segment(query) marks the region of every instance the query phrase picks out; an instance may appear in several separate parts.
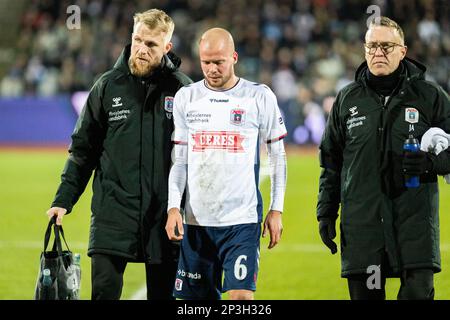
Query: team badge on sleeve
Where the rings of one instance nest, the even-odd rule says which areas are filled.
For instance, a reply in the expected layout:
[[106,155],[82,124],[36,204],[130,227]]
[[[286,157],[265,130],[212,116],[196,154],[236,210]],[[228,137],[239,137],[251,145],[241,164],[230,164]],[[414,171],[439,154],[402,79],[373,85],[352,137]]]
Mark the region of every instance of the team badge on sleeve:
[[419,113],[417,109],[413,108],[406,108],[405,111],[405,121],[412,124],[420,122],[419,121]]
[[245,123],[245,110],[241,109],[232,109],[231,112],[230,118],[230,122],[235,125],[241,125]]

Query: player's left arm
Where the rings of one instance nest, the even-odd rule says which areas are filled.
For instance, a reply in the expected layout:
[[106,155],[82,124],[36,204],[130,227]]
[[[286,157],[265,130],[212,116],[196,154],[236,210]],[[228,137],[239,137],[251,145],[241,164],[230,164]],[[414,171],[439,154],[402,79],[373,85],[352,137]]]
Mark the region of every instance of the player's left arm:
[[267,145],[268,156],[270,169],[271,189],[271,202],[269,211],[265,219],[262,236],[265,237],[269,232],[270,238],[269,249],[275,247],[279,242],[281,238],[283,228],[282,223],[282,216],[287,175],[286,156],[283,139],[287,134],[287,132],[278,105],[276,95],[265,85],[258,100],[261,112],[261,135]]
[[269,231],[270,241],[268,248],[270,249],[276,246],[280,241],[283,229],[282,220],[282,215],[284,202],[284,198],[287,178],[287,163],[283,139],[267,144],[269,162],[271,185],[271,199],[270,210],[265,219],[262,237],[265,237]]
[[188,130],[185,117],[184,104],[185,99],[183,95],[183,88],[176,93],[174,98],[173,117],[175,129],[172,138],[174,145],[172,152],[172,158],[173,164],[170,170],[168,182],[168,189],[167,220],[165,229],[168,237],[171,240],[180,240],[183,238],[184,232],[181,210],[182,198],[186,187],[187,181],[188,146]]

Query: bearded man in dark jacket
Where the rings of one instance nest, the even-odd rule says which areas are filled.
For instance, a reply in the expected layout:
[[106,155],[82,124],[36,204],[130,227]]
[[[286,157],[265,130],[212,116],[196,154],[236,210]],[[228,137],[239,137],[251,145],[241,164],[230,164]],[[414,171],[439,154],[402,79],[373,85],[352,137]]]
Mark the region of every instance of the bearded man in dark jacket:
[[172,109],[174,96],[178,89],[192,81],[178,70],[180,59],[170,52],[172,45],[170,41],[174,28],[173,20],[162,10],[152,9],[135,15],[131,45],[125,47],[114,68],[102,75],[94,85],[74,130],[67,160],[55,198],[48,213],[49,218],[57,217],[56,223],[61,226],[63,216],[70,212],[81,195],[94,171],[91,225],[88,253],[92,263],[92,299],[119,299],[122,291],[124,270],[128,262],[144,262],[146,267],[147,299],[172,299],[172,291],[175,278],[179,248],[177,243],[169,241],[165,235],[167,196],[168,189],[167,184],[171,161],[171,135],[173,131]]
[[[322,169],[320,177],[317,210],[320,236],[333,254],[337,252],[337,247],[333,240],[336,236],[335,225],[340,204],[341,210],[340,224],[342,277],[347,278],[351,299],[385,299],[385,281],[387,277],[398,277],[402,280],[397,299],[434,299],[433,275],[441,270],[439,242],[439,206],[437,176],[450,173],[450,153],[448,149],[437,154],[431,150],[415,152],[403,152],[403,143],[411,135],[420,141],[429,128],[442,132],[444,138],[450,131],[450,104],[448,95],[436,84],[425,80],[425,67],[419,63],[405,57],[407,50],[402,29],[391,19],[382,17],[372,21],[365,37],[365,62],[357,69],[355,81],[339,91],[329,117],[320,147],[320,161]],[[405,175],[420,176],[420,186],[416,188],[405,188]]]

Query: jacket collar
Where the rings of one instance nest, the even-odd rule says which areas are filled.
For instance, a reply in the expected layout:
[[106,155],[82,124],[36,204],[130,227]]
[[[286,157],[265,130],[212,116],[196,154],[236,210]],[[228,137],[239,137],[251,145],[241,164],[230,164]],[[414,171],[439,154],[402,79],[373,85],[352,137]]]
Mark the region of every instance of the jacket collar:
[[[404,67],[403,73],[402,73],[401,77],[407,77],[411,80],[421,80],[425,79],[426,67],[419,62],[410,58],[405,57],[401,62]],[[366,73],[368,68],[367,62],[365,60],[358,68],[355,74],[355,81],[367,85],[367,77]]]

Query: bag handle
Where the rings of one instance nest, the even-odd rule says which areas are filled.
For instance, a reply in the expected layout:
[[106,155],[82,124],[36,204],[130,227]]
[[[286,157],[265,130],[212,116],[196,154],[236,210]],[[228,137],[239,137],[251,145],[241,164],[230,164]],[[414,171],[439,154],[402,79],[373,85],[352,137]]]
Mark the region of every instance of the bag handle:
[[[68,251],[70,251],[70,249],[66,241],[63,230],[62,225],[57,225],[55,222],[54,227],[55,239],[53,247],[55,248],[55,244],[60,256],[62,253],[62,249],[61,238],[62,238],[65,244]],[[59,245],[59,249],[58,247]]]
[[55,237],[52,250],[54,251],[58,251],[58,255],[62,255],[62,251],[61,236],[69,252],[70,250],[65,238],[64,233],[62,226],[57,225],[56,222],[56,216],[55,216],[53,217],[52,217],[48,224],[45,235],[44,240],[44,252],[47,250],[48,244],[50,240],[51,234],[51,230],[52,224],[54,227],[54,231]]

